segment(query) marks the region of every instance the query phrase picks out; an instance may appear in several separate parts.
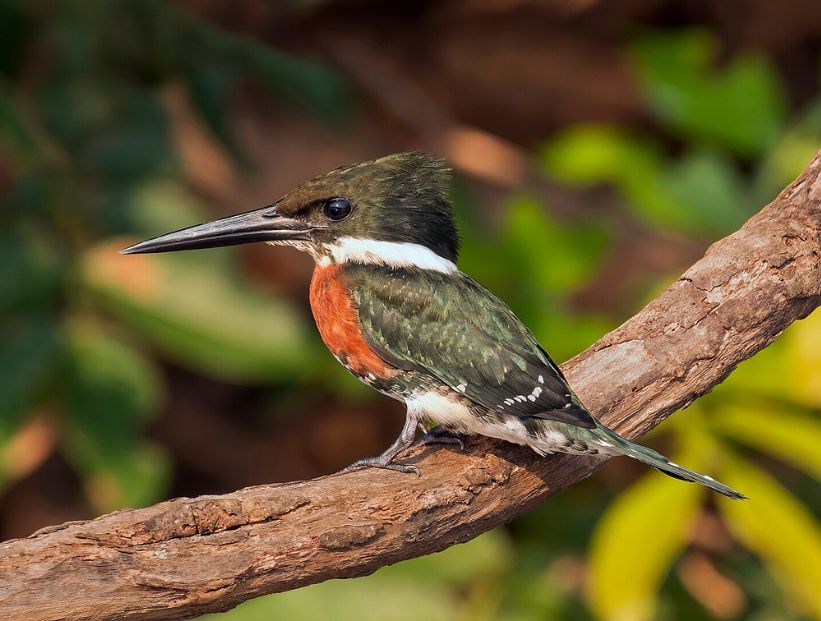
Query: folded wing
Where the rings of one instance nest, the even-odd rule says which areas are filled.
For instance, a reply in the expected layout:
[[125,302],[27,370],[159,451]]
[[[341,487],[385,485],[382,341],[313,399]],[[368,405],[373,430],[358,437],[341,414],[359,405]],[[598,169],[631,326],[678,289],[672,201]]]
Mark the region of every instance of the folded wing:
[[472,279],[460,273],[450,274],[414,269],[394,269],[376,266],[350,266],[346,271],[366,343],[385,361],[399,368],[426,373],[484,407],[520,417],[550,419],[588,428],[596,427],[595,422],[570,389],[563,375],[529,330],[502,301]]

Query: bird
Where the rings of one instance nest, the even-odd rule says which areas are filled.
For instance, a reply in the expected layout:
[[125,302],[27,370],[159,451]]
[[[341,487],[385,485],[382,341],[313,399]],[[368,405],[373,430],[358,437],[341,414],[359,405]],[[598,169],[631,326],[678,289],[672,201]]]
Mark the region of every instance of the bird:
[[457,267],[460,242],[449,191],[452,172],[443,160],[420,151],[399,153],[340,168],[304,182],[266,207],[174,231],[124,248],[122,254],[151,253],[201,249],[256,242],[289,246],[310,255],[315,263],[309,290],[310,305],[320,336],[334,357],[359,379],[377,391],[406,404],[406,419],[400,435],[382,454],[354,462],[347,470],[372,467],[420,474],[418,467],[400,462],[396,457],[416,444],[460,444],[465,436],[482,435],[529,447],[541,456],[557,453],[596,456],[628,456],[677,479],[698,483],[730,498],[741,499],[746,496],[710,477],[680,466],[654,450],[625,439],[592,416],[570,387],[564,374],[529,329],[502,300]]

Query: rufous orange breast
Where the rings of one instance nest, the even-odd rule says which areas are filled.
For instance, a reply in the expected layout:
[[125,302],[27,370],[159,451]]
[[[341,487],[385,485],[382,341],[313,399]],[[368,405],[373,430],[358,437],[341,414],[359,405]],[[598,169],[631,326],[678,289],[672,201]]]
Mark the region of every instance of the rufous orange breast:
[[370,373],[379,378],[392,378],[398,371],[383,360],[374,352],[363,338],[358,317],[346,283],[343,266],[336,264],[326,266],[317,266],[314,271],[310,287],[310,304],[315,321],[322,339],[330,351],[346,365],[355,375],[364,376]]

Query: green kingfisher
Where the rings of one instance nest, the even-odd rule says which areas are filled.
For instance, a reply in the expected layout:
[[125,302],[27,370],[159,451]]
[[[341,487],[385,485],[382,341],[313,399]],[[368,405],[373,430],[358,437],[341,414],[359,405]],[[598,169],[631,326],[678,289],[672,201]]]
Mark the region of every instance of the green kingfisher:
[[310,286],[310,304],[321,338],[337,360],[361,381],[406,405],[406,422],[397,440],[381,455],[360,460],[348,468],[377,467],[420,474],[416,467],[396,461],[397,456],[414,444],[418,427],[425,433],[418,442],[462,444],[461,436],[479,434],[530,447],[539,454],[568,453],[580,455],[629,456],[676,478],[696,482],[734,499],[744,495],[709,477],[681,467],[655,451],[626,440],[594,418],[571,389],[562,372],[524,323],[495,295],[457,268],[459,238],[449,197],[450,172],[443,161],[421,152],[395,154],[335,170],[303,183],[269,206],[159,236],[121,250],[124,254],[165,252],[257,242],[290,246],[308,253],[316,262]]

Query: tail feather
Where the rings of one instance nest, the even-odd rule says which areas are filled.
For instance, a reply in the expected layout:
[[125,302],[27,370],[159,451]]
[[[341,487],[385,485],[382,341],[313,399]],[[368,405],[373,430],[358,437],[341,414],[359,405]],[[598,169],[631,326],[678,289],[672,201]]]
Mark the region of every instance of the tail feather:
[[730,498],[738,500],[747,498],[746,496],[709,476],[695,472],[670,461],[667,457],[649,448],[628,441],[603,425],[599,424],[597,431],[603,432],[606,437],[606,442],[618,453],[633,458],[654,468],[667,475],[680,480],[698,483]]

